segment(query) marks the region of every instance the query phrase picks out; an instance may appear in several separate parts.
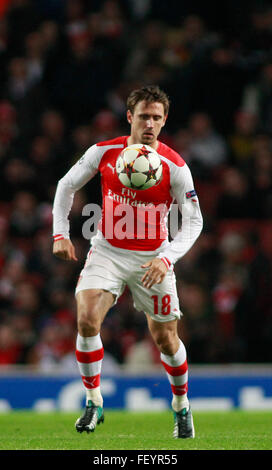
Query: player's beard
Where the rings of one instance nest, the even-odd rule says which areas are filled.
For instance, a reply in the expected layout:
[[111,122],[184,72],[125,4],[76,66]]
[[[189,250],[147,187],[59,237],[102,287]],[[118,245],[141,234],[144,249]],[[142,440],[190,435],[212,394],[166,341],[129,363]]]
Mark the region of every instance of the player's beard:
[[143,144],[150,145],[156,141],[156,136],[152,133],[149,134],[143,133],[141,139],[141,141]]

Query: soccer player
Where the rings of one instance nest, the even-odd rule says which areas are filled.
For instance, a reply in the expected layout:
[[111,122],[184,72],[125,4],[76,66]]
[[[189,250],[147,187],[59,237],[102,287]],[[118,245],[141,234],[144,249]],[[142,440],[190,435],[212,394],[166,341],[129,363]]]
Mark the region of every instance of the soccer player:
[[[103,402],[100,387],[100,378],[103,355],[103,346],[100,336],[101,325],[109,309],[115,304],[127,284],[131,291],[136,309],[145,312],[150,333],[161,354],[161,360],[169,380],[173,395],[172,404],[175,420],[173,436],[177,438],[193,438],[195,434],[191,409],[187,395],[188,387],[188,370],[186,350],[177,333],[177,322],[181,315],[173,266],[192,246],[201,232],[203,223],[201,213],[190,170],[182,157],[169,147],[157,139],[167,119],[169,108],[169,98],[158,86],[146,86],[131,92],[127,101],[127,117],[131,131],[129,136],[123,136],[91,146],[78,161],[58,183],[53,206],[53,254],[65,260],[77,260],[74,246],[69,237],[69,223],[68,218],[72,205],[75,192],[85,185],[96,173],[100,171],[103,200],[102,214],[97,233],[93,238],[85,265],[80,274],[76,290],[78,325],[78,332],[76,346],[76,357],[86,393],[86,406],[84,414],[76,421],[76,431],[94,431],[97,424],[104,421]],[[122,185],[116,173],[116,161],[122,149],[133,144],[143,144],[153,147],[160,156],[163,167],[163,177],[159,184],[142,191],[129,189]],[[156,207],[162,203],[166,208],[166,216],[156,224],[157,236],[148,237],[148,226],[144,231],[147,235],[138,237],[135,229],[134,235],[121,236],[116,228],[120,219],[117,215],[119,204],[129,204],[133,209],[136,221],[138,208],[144,204],[152,204]],[[175,199],[182,214],[182,225],[172,240],[168,241],[167,216]],[[113,231],[107,230],[109,224],[113,224]]]

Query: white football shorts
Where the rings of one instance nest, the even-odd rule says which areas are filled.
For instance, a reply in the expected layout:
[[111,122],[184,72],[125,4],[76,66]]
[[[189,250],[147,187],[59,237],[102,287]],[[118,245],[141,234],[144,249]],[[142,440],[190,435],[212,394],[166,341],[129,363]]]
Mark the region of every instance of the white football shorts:
[[140,268],[143,264],[152,259],[159,253],[159,250],[152,252],[138,252],[120,249],[112,246],[106,241],[98,240],[90,250],[87,256],[85,264],[80,274],[76,288],[75,294],[82,290],[91,289],[102,289],[111,292],[115,297],[115,304],[127,285],[133,297],[134,307],[139,311],[143,311],[156,321],[160,322],[164,322],[180,318],[182,314],[180,310],[176,287],[176,280],[172,265],[169,269],[162,283],[153,285],[149,290],[142,285],[141,279],[148,268]]

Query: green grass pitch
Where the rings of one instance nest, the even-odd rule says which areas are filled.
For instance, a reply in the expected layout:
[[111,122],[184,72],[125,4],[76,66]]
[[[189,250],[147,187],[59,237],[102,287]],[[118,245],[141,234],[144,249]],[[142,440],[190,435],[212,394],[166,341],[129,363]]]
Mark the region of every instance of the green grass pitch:
[[109,410],[105,409],[105,422],[97,427],[94,433],[77,433],[74,426],[75,421],[79,414],[62,412],[39,413],[31,411],[12,411],[0,415],[0,450],[272,450],[272,435],[271,431],[272,411],[252,411],[198,412],[193,412],[196,434],[195,439],[172,439],[173,423],[173,417],[171,411],[157,412],[134,412]]

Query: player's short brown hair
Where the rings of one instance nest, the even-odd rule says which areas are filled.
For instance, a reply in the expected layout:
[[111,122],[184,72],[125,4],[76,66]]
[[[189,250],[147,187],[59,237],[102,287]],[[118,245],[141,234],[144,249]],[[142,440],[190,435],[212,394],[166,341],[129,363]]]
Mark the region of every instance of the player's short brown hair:
[[149,86],[145,86],[138,89],[133,90],[128,97],[127,102],[127,108],[133,115],[135,107],[138,103],[138,102],[145,101],[148,103],[158,102],[163,104],[164,110],[165,115],[167,115],[169,111],[170,101],[166,93],[157,86],[155,85],[151,85]]

